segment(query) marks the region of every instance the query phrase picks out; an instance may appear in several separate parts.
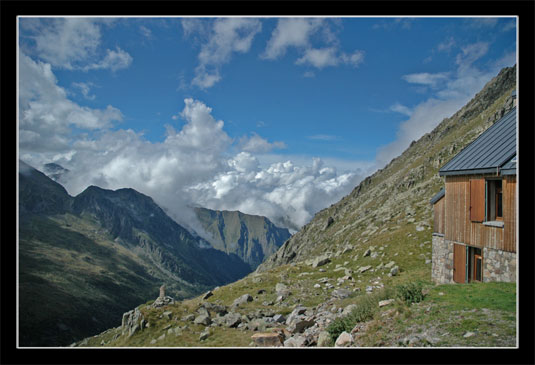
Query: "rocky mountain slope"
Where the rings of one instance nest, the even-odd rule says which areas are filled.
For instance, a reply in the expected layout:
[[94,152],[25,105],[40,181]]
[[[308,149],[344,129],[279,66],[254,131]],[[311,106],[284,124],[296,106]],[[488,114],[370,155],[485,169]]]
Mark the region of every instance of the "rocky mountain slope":
[[32,167],[19,161],[19,254],[20,342],[22,346],[40,346],[63,345],[116,324],[125,310],[145,302],[165,283],[169,293],[178,299],[190,297],[217,286],[237,280],[252,270],[238,256],[210,248],[202,250],[194,237],[170,218],[148,197],[132,189],[107,190],[92,186],[77,196],[71,198],[63,187]]
[[265,217],[245,214],[238,211],[220,211],[203,208],[195,208],[195,212],[205,231],[213,237],[209,242],[214,248],[230,254],[231,253],[237,255],[254,269],[267,257],[271,256],[291,236],[288,229],[276,227],[270,220]]
[[463,108],[414,143],[402,154],[364,181],[339,202],[317,213],[315,217],[252,273],[234,283],[220,287],[195,298],[160,307],[149,303],[124,314],[122,325],[76,343],[71,346],[211,347],[282,346],[286,347],[339,346],[516,346],[516,287],[514,283],[491,283],[434,286],[431,281],[431,243],[432,211],[428,200],[444,185],[437,170],[512,107],[511,91],[516,88],[516,68],[505,68],[493,79]]

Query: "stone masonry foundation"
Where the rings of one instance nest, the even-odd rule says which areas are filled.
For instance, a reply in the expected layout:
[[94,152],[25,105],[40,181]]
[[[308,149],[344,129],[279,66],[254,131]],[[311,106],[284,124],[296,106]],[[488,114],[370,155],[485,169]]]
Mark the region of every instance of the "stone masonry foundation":
[[444,239],[444,235],[441,234],[433,233],[432,240],[432,280],[438,284],[453,283],[453,243]]

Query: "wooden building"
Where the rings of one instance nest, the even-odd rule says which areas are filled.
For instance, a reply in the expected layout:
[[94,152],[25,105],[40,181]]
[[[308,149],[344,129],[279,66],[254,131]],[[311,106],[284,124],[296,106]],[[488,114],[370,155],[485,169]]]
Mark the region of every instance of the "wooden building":
[[516,133],[516,106],[438,170],[439,174],[444,177],[445,187],[430,200],[434,210],[434,220],[432,274],[433,280],[440,283],[456,282],[463,283],[474,281],[516,281],[517,224]]

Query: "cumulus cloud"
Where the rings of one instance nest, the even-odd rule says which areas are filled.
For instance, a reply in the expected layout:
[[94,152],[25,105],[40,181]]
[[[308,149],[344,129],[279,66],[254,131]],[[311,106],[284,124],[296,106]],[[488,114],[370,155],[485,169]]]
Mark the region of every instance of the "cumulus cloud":
[[406,106],[403,105],[398,102],[397,102],[391,106],[390,109],[392,111],[396,112],[409,116],[411,116],[412,112],[412,110]]
[[86,83],[82,82],[74,82],[73,81],[72,86],[80,91],[85,99],[89,100],[93,100],[97,97],[93,94],[90,94],[90,88],[94,86],[93,83],[89,82]]
[[413,140],[416,140],[436,127],[443,119],[451,116],[471,99],[490,79],[496,75],[501,68],[513,65],[516,58],[514,53],[505,55],[502,59],[490,63],[490,67],[484,70],[474,66],[475,62],[487,53],[490,44],[483,42],[478,42],[463,46],[457,55],[456,60],[457,69],[450,73],[446,72],[433,74],[423,73],[404,75],[403,79],[408,82],[434,87],[434,95],[411,109],[406,109],[401,105],[396,104],[390,109],[406,114],[409,118],[401,123],[396,134],[396,138],[393,142],[378,149],[376,157],[376,161],[379,168],[387,164],[390,160],[403,152]]
[[[106,53],[103,57],[100,50],[101,40],[100,27],[104,24],[111,24],[115,20],[111,18],[89,18],[66,17],[62,18],[20,18],[21,27],[29,35],[23,38],[25,49],[54,67],[72,70],[110,69],[113,71],[128,67],[132,61],[132,57],[126,52],[118,48],[114,50],[106,49]],[[27,39],[34,43],[24,41]]]
[[[325,19],[313,18],[283,18],[278,20],[277,25],[272,34],[261,57],[265,59],[269,59],[273,60],[284,56],[288,48],[293,47],[298,49],[302,56],[297,59],[295,63],[299,65],[308,65],[320,69],[330,66],[337,66],[341,64],[345,64],[357,67],[364,61],[364,52],[360,50],[356,50],[350,54],[339,51],[339,42],[334,33],[329,27],[329,23]],[[328,46],[318,48],[312,46],[312,37],[318,35]],[[306,77],[313,76],[309,72]]]
[[121,121],[123,117],[119,110],[109,105],[104,109],[94,109],[80,106],[68,99],[66,90],[57,85],[57,80],[51,69],[50,64],[33,60],[24,54],[20,52],[19,61],[19,145],[26,150],[39,151],[52,151],[59,152],[69,149],[68,141],[73,127],[88,130],[98,130],[108,128],[115,122]]
[[254,153],[265,153],[269,152],[274,149],[283,149],[287,147],[284,142],[277,141],[272,143],[270,143],[265,139],[261,137],[258,134],[254,133],[250,137],[246,136],[240,138],[239,144],[242,151]]
[[261,31],[261,24],[258,19],[244,18],[224,18],[214,20],[208,32],[206,30],[206,24],[198,20],[187,18],[181,21],[185,36],[189,37],[197,32],[208,33],[206,42],[202,44],[200,53],[198,54],[199,64],[195,70],[195,77],[191,83],[203,89],[209,88],[221,80],[220,71],[221,65],[229,62],[233,53],[245,53],[249,51],[253,40],[256,34]]
[[[198,100],[184,99],[184,109],[178,114],[185,122],[179,131],[168,125],[166,137],[162,142],[148,142],[141,134],[129,129],[112,130],[106,126],[121,119],[120,111],[110,106],[103,110],[83,108],[68,99],[64,89],[58,86],[50,64],[34,61],[21,53],[19,145],[21,159],[38,168],[49,162],[55,162],[70,170],[65,176],[64,185],[71,195],[77,195],[90,185],[96,185],[106,189],[131,188],[150,196],[177,222],[194,230],[204,237],[191,206],[202,206],[214,209],[239,210],[246,213],[266,216],[279,225],[296,230],[311,219],[315,213],[349,193],[364,176],[364,172],[353,166],[340,174],[330,161],[328,167],[321,159],[280,162],[280,155],[272,163],[262,164],[255,154],[268,152],[275,148],[284,148],[283,142],[270,142],[255,133],[235,142],[224,130],[224,122],[215,118],[210,107]],[[74,134],[69,131],[74,124],[85,133]],[[237,146],[239,153],[232,153]]]

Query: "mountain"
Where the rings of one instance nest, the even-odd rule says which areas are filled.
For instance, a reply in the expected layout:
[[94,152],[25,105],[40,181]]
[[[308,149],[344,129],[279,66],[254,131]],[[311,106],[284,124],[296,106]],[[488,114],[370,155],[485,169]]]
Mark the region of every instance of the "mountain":
[[49,177],[53,180],[59,183],[61,183],[63,179],[64,175],[70,172],[70,170],[66,169],[60,165],[55,163],[48,163],[43,166],[43,173]]
[[[399,156],[382,169],[363,180],[352,192],[335,204],[317,213],[311,221],[284,243],[276,253],[265,260],[256,271],[237,281],[213,290],[211,297],[199,296],[159,309],[144,305],[136,307],[137,319],[130,315],[123,325],[77,343],[73,346],[221,347],[243,347],[269,344],[286,347],[331,346],[339,339],[338,346],[367,347],[433,346],[438,347],[516,347],[516,283],[473,283],[469,285],[434,285],[431,280],[432,209],[429,201],[444,185],[438,174],[438,169],[513,107],[511,93],[516,87],[516,67],[504,69],[458,112],[440,122],[435,129],[415,141]],[[150,322],[150,326],[142,326],[140,320]]]
[[288,229],[276,227],[270,220],[262,216],[250,215],[237,211],[224,211],[212,210],[204,208],[195,208],[195,212],[204,230],[213,237],[209,241],[214,248],[230,254],[236,254],[254,270],[267,257],[275,253],[278,249],[291,235]]
[[20,346],[54,346],[71,344],[74,340],[96,333],[119,323],[123,312],[152,298],[162,284],[166,285],[168,294],[176,299],[191,297],[216,286],[235,281],[252,270],[236,255],[228,255],[212,248],[202,249],[195,238],[185,229],[169,218],[151,198],[131,189],[107,190],[91,186],[74,198],[69,195],[63,187],[29,165],[19,160],[19,278]]

